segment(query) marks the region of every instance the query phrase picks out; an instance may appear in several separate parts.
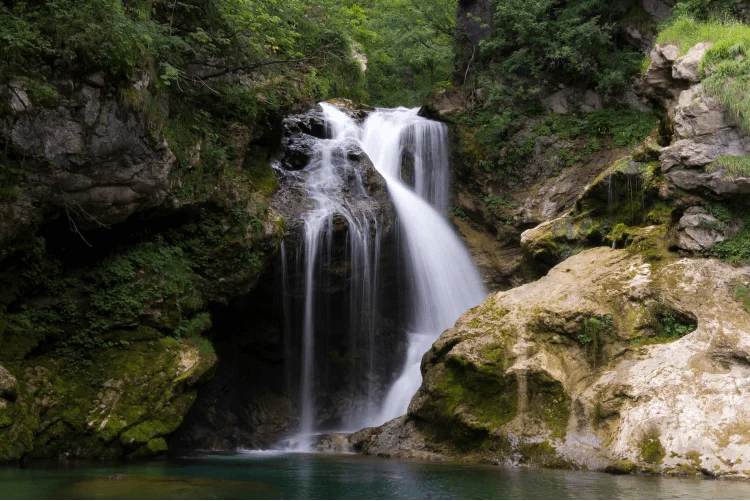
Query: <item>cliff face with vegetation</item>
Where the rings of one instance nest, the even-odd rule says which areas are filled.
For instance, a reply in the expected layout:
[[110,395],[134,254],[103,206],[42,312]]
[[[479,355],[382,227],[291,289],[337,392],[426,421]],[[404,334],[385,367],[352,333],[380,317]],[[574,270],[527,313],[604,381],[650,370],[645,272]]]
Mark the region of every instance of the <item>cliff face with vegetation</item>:
[[[423,383],[405,415],[378,428],[363,430],[349,438],[357,450],[377,455],[598,469],[618,473],[642,472],[687,475],[748,477],[747,417],[739,403],[749,376],[747,365],[750,332],[747,179],[748,133],[745,105],[747,25],[742,22],[744,3],[687,1],[657,9],[652,1],[630,7],[644,11],[635,38],[634,10],[609,27],[624,30],[635,49],[644,49],[642,69],[634,85],[609,94],[604,83],[616,81],[600,73],[580,86],[564,81],[581,68],[572,64],[538,69],[545,83],[531,95],[506,94],[504,98],[540,108],[506,119],[492,113],[492,95],[480,78],[492,74],[491,62],[476,65],[477,86],[432,94],[425,112],[453,123],[454,151],[459,171],[453,218],[496,288],[532,282],[500,293],[468,312],[436,342],[422,360]],[[487,47],[511,45],[500,27],[490,37]],[[508,17],[507,4],[496,4],[495,25]],[[595,7],[571,2],[558,10]],[[495,145],[485,139],[487,133],[500,134]],[[510,83],[500,75],[493,85],[498,88]],[[479,167],[490,158],[499,164]]]
[[[272,165],[280,159],[285,116],[311,109],[320,100],[339,96],[382,104],[420,103],[429,90],[446,84],[451,69],[452,3],[372,2],[365,8],[354,2],[154,0],[36,1],[0,1],[0,330],[0,462],[32,457],[141,457],[163,453],[171,446],[265,446],[292,427],[297,413],[282,384],[282,334],[265,313],[275,308],[275,271],[270,265],[285,233],[293,246],[304,199],[292,206],[276,201],[292,225],[273,208],[272,197],[280,185]],[[223,386],[248,375],[258,384],[244,395]],[[184,433],[172,440],[201,388],[203,397]],[[214,402],[228,391],[237,398],[223,398],[219,420]],[[247,356],[240,361],[233,356],[239,350]]]
[[[302,115],[284,123],[285,116],[311,109],[318,100],[345,96],[378,105],[426,104],[421,112],[450,124],[454,192],[449,214],[491,289],[500,291],[447,330],[423,359],[424,382],[404,417],[349,438],[357,449],[370,454],[644,472],[748,476],[748,417],[743,413],[748,374],[750,223],[750,137],[747,2],[735,0],[597,2],[576,0],[530,4],[524,1],[356,2],[151,1],[123,0],[27,2],[0,1],[0,342],[0,462],[35,457],[113,458],[154,456],[176,447],[267,447],[297,425],[295,405],[284,386],[282,332],[272,316],[277,271],[270,266],[284,234],[293,246],[305,204],[288,173],[302,167],[308,154]],[[383,213],[389,210],[381,178],[354,152]],[[326,405],[332,417],[351,397],[331,390]],[[351,355],[333,350],[332,361],[344,367]],[[236,380],[253,380],[253,388],[239,389]]]
[[[0,170],[0,363],[3,376],[0,398],[0,462],[28,457],[141,457],[166,452],[170,435],[179,427],[197,395],[197,388],[209,380],[218,359],[211,341],[213,316],[219,306],[252,291],[283,236],[283,219],[269,205],[277,181],[268,161],[277,146],[281,118],[297,106],[308,106],[336,86],[337,75],[361,71],[351,58],[346,40],[325,35],[321,23],[305,23],[303,5],[194,2],[126,2],[104,0],[93,2],[4,2],[0,7],[1,59]],[[292,35],[286,24],[296,22],[300,32]],[[295,59],[293,63],[277,66],[276,59]],[[323,62],[325,55],[337,55],[336,63]]]

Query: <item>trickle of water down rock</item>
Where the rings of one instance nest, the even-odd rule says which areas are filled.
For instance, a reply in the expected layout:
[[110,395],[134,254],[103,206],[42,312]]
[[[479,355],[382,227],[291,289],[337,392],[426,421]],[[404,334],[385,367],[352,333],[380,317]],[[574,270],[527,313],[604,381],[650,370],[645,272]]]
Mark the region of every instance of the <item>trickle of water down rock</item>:
[[[446,125],[418,116],[418,109],[383,109],[374,111],[360,124],[332,104],[322,103],[327,139],[318,139],[305,172],[305,189],[313,207],[304,215],[303,258],[305,292],[299,387],[300,427],[294,442],[297,449],[308,450],[315,431],[315,411],[316,350],[322,349],[316,341],[316,281],[321,280],[330,261],[324,262],[331,247],[330,240],[335,224],[345,224],[347,231],[347,252],[351,262],[349,320],[353,344],[365,362],[366,400],[345,422],[351,430],[381,424],[406,412],[409,402],[421,383],[420,358],[444,330],[452,326],[463,312],[484,300],[486,291],[466,249],[444,216],[449,196],[449,171]],[[357,171],[348,167],[347,152],[354,147],[363,150],[385,180],[397,217],[404,260],[401,277],[406,285],[408,348],[403,369],[385,395],[377,395],[372,387],[374,366],[373,355],[377,343],[373,312],[377,309],[381,230],[378,216],[357,200],[368,196]],[[356,197],[341,196],[342,190],[350,189],[343,178],[354,173]]]

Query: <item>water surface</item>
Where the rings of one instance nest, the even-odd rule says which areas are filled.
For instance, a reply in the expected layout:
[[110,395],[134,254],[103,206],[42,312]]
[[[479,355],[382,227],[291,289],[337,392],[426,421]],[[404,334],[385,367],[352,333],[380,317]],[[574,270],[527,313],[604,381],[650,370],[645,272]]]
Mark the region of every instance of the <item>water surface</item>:
[[[34,463],[28,468],[8,467],[0,468],[0,499],[56,498],[107,499],[235,499],[239,498],[272,499],[371,499],[405,498],[426,499],[486,498],[505,499],[589,499],[606,498],[639,499],[643,498],[672,499],[707,498],[750,499],[750,482],[635,476],[616,476],[593,472],[573,472],[539,469],[399,461],[353,455],[326,455],[270,453],[248,453],[227,455],[206,455],[171,460],[121,463],[70,462],[46,464]],[[108,478],[114,475],[126,476],[117,480]]]

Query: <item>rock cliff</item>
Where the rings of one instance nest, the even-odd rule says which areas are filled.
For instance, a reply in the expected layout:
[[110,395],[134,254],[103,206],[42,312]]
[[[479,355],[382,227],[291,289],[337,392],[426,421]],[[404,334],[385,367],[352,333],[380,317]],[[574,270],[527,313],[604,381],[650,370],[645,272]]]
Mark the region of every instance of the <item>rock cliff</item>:
[[30,457],[108,458],[153,456],[168,451],[167,438],[178,428],[197,395],[197,388],[209,379],[218,358],[208,337],[216,305],[247,294],[256,284],[282,235],[282,219],[269,207],[268,196],[276,183],[265,152],[251,136],[238,134],[235,162],[209,182],[185,171],[201,167],[200,144],[191,145],[193,166],[173,153],[178,141],[168,142],[164,129],[170,103],[160,97],[144,73],[125,86],[116,86],[101,73],[54,78],[45,84],[49,99],[35,100],[28,84],[13,82],[3,89],[0,137],[3,188],[0,194],[0,387],[0,462]]

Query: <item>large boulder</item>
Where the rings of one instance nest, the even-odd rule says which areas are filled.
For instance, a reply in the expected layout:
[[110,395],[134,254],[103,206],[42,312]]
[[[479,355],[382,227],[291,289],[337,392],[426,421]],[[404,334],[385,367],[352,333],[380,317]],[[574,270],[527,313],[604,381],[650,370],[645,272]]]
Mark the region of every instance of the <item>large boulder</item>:
[[604,248],[589,249],[563,262],[538,281],[497,295],[465,314],[452,329],[446,330],[422,360],[423,383],[409,406],[408,414],[375,429],[362,430],[350,439],[361,452],[388,456],[472,460],[503,464],[531,464],[558,467],[670,473],[746,477],[750,472],[739,467],[750,459],[750,447],[744,439],[748,422],[741,403],[749,397],[750,315],[732,293],[750,271],[705,259],[677,259],[665,255],[659,263],[646,263],[638,253]]
[[[82,359],[72,367],[65,359],[47,355],[37,358],[31,363],[17,364],[19,377],[23,382],[14,401],[0,400],[0,462],[18,460],[25,457],[96,458],[138,457],[151,456],[167,451],[166,437],[177,429],[196,397],[197,388],[216,362],[214,352],[194,340],[184,340],[182,344],[168,338],[161,338],[154,329],[142,329],[131,334],[130,340],[112,347],[97,350],[88,361]],[[0,367],[0,387],[7,382]]]
[[[284,120],[281,153],[277,170],[280,180],[279,190],[272,199],[272,205],[285,219],[285,238],[291,245],[302,237],[304,217],[314,205],[313,196],[306,184],[311,171],[307,168],[320,152],[320,140],[329,137],[322,109],[319,105],[305,113],[288,117]],[[381,221],[383,232],[388,233],[394,224],[394,212],[385,181],[356,141],[352,140],[341,144],[341,148],[334,153],[332,159],[341,183],[333,191],[342,207],[368,214]],[[363,120],[367,114],[367,108],[345,100],[331,101],[355,120]],[[335,218],[335,223],[342,227],[338,229],[345,232],[346,220],[343,216]]]

